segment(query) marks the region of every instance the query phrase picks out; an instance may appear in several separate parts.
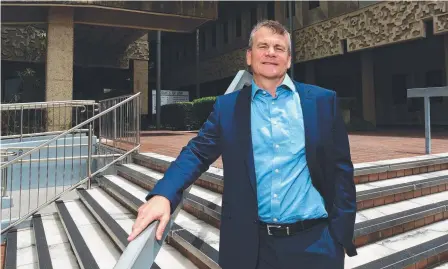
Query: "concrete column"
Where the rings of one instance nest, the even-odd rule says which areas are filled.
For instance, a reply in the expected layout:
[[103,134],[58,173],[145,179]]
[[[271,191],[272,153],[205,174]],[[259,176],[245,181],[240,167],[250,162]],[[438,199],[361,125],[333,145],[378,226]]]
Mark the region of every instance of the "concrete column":
[[[50,7],[48,13],[47,48],[46,71],[46,101],[51,101],[72,100],[73,94],[73,65],[74,43],[74,27],[73,16],[74,12],[73,8],[65,7]],[[61,111],[64,109],[49,109],[47,112],[47,131],[64,130],[70,128],[71,119],[71,115],[70,111]]]
[[148,115],[149,111],[148,106],[148,101],[149,95],[148,88],[149,84],[148,77],[148,61],[144,60],[133,60],[133,93],[141,92],[140,97],[140,111],[142,119],[142,126],[148,119]]
[[362,83],[362,92],[363,112],[364,120],[369,122],[376,126],[376,112],[375,99],[374,78],[373,57],[371,51],[365,51],[361,53]]
[[305,77],[306,83],[310,84],[314,84],[316,83],[315,74],[315,64],[312,60],[311,62],[306,62],[305,65],[306,70],[305,73]]

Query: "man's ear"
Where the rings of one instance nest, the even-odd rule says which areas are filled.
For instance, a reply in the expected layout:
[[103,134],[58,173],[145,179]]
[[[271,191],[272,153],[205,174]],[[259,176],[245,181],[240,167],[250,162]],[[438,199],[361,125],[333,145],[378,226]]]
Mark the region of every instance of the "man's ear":
[[290,68],[292,63],[292,58],[290,53],[289,55],[289,59],[287,69],[289,69]]
[[252,62],[251,55],[251,49],[247,49],[246,52],[246,62],[247,66],[251,66],[251,60]]

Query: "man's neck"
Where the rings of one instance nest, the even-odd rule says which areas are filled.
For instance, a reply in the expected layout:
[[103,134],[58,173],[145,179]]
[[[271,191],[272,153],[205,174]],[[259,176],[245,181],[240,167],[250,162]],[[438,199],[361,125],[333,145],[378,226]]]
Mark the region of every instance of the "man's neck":
[[253,77],[254,81],[258,87],[259,87],[267,91],[274,97],[276,97],[276,90],[279,85],[281,85],[281,84],[284,79],[286,75],[285,73],[285,75],[279,78],[271,79],[255,75]]

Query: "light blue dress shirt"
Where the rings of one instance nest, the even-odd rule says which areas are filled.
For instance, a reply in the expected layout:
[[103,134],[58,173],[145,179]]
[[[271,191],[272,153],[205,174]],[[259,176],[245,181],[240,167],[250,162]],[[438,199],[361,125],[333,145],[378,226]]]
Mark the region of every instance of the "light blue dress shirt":
[[299,95],[290,77],[286,74],[284,81],[276,90],[275,98],[266,91],[260,88],[252,80],[251,128],[255,169],[256,175],[259,216],[260,220],[269,223],[292,223],[300,220],[327,217],[328,215],[325,209],[323,198],[312,184],[305,153],[305,139],[303,115]]

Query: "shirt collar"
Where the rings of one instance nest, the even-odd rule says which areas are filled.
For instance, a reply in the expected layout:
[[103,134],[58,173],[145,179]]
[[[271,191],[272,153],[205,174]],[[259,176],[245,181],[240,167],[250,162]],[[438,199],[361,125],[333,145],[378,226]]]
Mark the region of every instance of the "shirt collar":
[[[284,86],[286,86],[283,88],[288,89],[294,91],[295,91],[295,86],[293,82],[287,73],[286,72],[284,79],[280,85],[279,87]],[[263,91],[254,81],[252,78],[252,100],[258,91]]]

